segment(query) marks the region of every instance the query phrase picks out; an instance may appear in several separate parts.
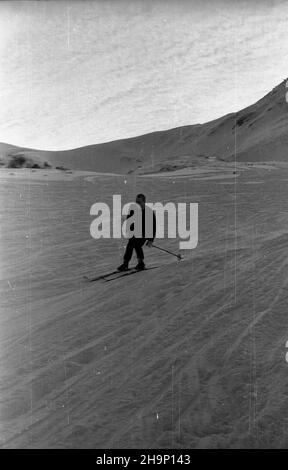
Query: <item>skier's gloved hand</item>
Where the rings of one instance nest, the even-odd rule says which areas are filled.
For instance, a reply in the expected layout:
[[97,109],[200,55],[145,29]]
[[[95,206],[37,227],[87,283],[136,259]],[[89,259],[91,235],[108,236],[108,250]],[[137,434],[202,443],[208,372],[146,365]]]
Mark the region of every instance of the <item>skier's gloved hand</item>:
[[153,242],[150,240],[149,239],[146,243],[146,246],[151,247],[153,246]]

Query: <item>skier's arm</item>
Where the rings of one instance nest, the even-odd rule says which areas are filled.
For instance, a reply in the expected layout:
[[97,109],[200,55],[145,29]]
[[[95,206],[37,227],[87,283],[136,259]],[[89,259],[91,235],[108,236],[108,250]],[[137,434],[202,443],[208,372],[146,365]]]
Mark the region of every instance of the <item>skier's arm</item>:
[[153,213],[153,238],[152,242],[154,241],[156,234],[156,218],[154,210]]
[[146,243],[148,245],[146,246],[151,246],[154,240],[156,233],[156,217],[154,211],[153,212],[153,238],[149,238]]

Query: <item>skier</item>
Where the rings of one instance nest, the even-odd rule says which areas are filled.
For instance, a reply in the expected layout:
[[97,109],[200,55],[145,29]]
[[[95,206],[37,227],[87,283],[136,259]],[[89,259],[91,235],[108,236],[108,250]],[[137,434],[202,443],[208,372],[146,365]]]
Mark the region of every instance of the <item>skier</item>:
[[[155,237],[156,231],[156,219],[154,211],[152,211],[153,217],[153,237],[148,239],[145,235],[145,211],[152,210],[145,205],[146,201],[146,198],[144,194],[138,194],[136,198],[136,203],[141,207],[142,215],[142,238],[137,238],[133,235],[129,240],[125,252],[123,259],[123,263],[116,269],[119,271],[124,271],[128,270],[128,266],[132,256],[134,248],[139,262],[134,269],[141,270],[145,269],[143,248],[142,248],[145,243],[149,247],[151,247]],[[134,211],[130,211],[127,217],[127,219],[133,215]]]

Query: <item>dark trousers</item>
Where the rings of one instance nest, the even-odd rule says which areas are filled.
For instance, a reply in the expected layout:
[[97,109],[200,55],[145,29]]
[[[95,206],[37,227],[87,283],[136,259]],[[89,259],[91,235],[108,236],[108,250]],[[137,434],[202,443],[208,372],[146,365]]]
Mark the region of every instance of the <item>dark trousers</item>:
[[128,262],[130,261],[132,257],[133,251],[135,249],[137,257],[137,258],[142,260],[144,259],[144,255],[142,247],[147,239],[143,238],[137,238],[133,237],[129,239],[125,252],[124,257],[124,261]]

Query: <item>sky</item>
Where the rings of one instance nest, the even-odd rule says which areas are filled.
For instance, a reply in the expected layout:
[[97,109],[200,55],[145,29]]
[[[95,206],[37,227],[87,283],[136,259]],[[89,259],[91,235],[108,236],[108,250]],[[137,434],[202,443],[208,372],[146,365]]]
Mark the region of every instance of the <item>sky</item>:
[[288,47],[288,0],[213,0],[115,0],[71,1],[0,1],[0,141],[33,148],[49,150],[62,150],[140,135],[150,132],[206,122],[254,103],[287,77]]

